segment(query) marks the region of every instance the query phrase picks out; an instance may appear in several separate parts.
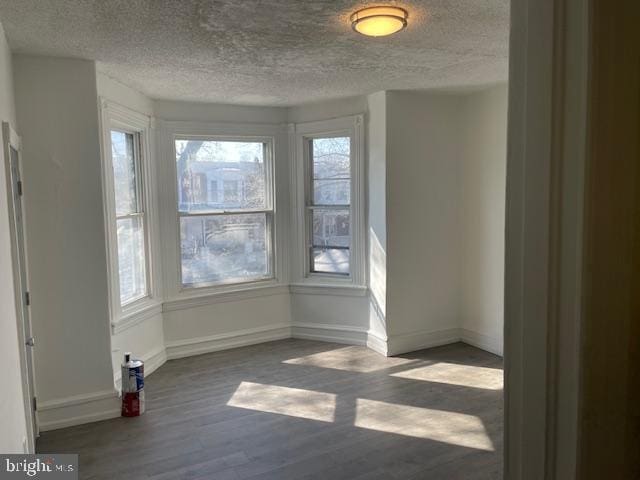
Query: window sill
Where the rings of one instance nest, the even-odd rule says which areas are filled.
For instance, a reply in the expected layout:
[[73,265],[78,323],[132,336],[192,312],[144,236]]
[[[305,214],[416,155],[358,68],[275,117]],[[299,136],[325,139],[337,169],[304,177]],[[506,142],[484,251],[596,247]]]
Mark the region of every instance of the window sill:
[[270,282],[265,285],[257,285],[253,284],[240,287],[231,288],[215,292],[209,292],[185,296],[184,293],[180,297],[165,301],[162,308],[162,312],[169,312],[226,302],[231,302],[254,298],[285,294],[290,292],[288,286]]
[[363,297],[367,295],[369,289],[365,286],[355,285],[316,284],[310,283],[303,283],[301,284],[291,284],[289,288],[292,294],[319,295],[340,296]]
[[144,303],[134,304],[136,306],[127,309],[121,317],[111,323],[112,333],[114,335],[126,330],[146,320],[163,312],[163,304],[159,302],[146,299]]

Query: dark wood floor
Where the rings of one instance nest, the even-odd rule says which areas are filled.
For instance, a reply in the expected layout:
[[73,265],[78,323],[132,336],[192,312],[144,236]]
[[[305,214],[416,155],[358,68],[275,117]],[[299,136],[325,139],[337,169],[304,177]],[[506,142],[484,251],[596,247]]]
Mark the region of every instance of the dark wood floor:
[[365,348],[300,340],[286,340],[167,362],[146,380],[147,414],[135,419],[115,419],[41,434],[36,449],[43,453],[80,453],[80,477],[87,479],[252,479],[359,480],[386,479],[473,480],[502,478],[502,428],[503,416],[502,359],[461,343],[387,359]]

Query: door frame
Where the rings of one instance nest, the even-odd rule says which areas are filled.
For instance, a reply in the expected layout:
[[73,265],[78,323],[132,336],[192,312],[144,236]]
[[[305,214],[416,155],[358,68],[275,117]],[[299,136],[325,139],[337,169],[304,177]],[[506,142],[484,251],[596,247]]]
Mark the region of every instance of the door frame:
[[[29,322],[29,331],[32,332],[30,316],[25,320],[23,309],[30,308],[26,301],[26,295],[28,291],[23,290],[21,281],[22,275],[25,275],[25,284],[29,285],[27,240],[25,227],[22,238],[25,265],[21,271],[18,248],[18,234],[16,229],[15,218],[16,205],[14,201],[14,184],[11,169],[11,147],[18,152],[18,168],[22,179],[22,158],[21,139],[8,122],[2,122],[2,135],[9,221],[9,229],[11,241],[11,252],[14,294],[15,298],[16,316],[22,388],[27,435],[27,447],[28,453],[35,453],[35,440],[39,433],[37,420],[35,400],[36,396],[32,349],[26,347],[25,328],[25,322]],[[21,201],[23,227],[26,222],[25,203]]]
[[512,0],[511,5],[505,263],[505,460],[504,478],[509,480],[574,479],[576,475],[580,394],[583,240],[585,173],[587,162],[590,2],[581,0]]
[[586,173],[584,237],[584,285],[582,327],[582,364],[577,478],[584,480],[608,478],[640,479],[640,309],[640,31],[637,24],[640,17],[640,2],[632,0],[613,2],[606,0],[590,0],[591,16],[590,50],[588,163]]

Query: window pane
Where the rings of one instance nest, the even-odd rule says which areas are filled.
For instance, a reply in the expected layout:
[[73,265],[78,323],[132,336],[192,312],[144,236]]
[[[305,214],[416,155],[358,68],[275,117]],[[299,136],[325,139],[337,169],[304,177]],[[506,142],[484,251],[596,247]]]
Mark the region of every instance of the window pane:
[[348,209],[312,209],[313,236],[313,247],[350,247],[350,214]]
[[183,285],[237,281],[247,281],[271,276],[267,250],[267,214],[238,214],[233,215],[186,217],[181,218],[181,237],[182,281]]
[[324,179],[320,180],[314,180],[314,205],[350,205],[350,192],[351,184],[350,180],[343,180]]
[[264,158],[265,144],[261,142],[242,142],[230,141],[176,140],[175,145],[176,151],[179,210],[183,212],[197,211],[244,209],[254,208],[263,209],[267,208],[265,190],[265,163]]
[[134,213],[139,211],[138,193],[136,188],[138,188],[134,142],[134,134],[115,131],[111,131],[112,161],[114,177],[114,183],[116,214],[118,216]]
[[143,297],[147,295],[146,288],[145,249],[144,221],[142,217],[120,218],[117,222],[118,258],[119,268],[120,294],[121,303],[124,304]]
[[330,273],[348,275],[350,272],[350,249],[317,248],[312,248],[312,272],[325,273]]
[[331,205],[343,205],[347,207],[343,209],[317,208],[310,209],[312,229],[312,241],[310,265],[311,272],[350,275],[350,212],[349,208],[351,197],[350,156],[350,137],[312,138],[310,148],[312,159],[312,201],[314,206]]
[[333,138],[318,138],[312,140],[313,170],[313,178],[317,180],[320,179],[350,179],[350,137],[335,137]]

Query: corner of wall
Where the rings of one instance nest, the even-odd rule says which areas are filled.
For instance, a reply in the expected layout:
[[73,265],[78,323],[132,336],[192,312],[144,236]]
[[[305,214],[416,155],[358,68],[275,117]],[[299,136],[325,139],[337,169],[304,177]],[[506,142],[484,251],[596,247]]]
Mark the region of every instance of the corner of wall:
[[460,181],[463,186],[461,199],[460,214],[463,261],[460,266],[461,285],[460,324],[462,341],[502,356],[504,295],[504,236],[505,222],[506,176],[507,97],[508,89],[506,83],[492,86],[465,96],[463,133],[465,138]]
[[[22,137],[24,194],[30,285],[32,295],[31,314],[34,333],[46,342],[46,348],[35,348],[34,353],[41,429],[55,428],[68,425],[65,419],[79,423],[117,414],[110,362],[110,342],[102,202],[99,120],[95,63],[87,60],[24,55],[15,55],[14,59],[16,110]],[[80,356],[83,368],[75,370],[73,375],[66,375],[69,366],[78,363]],[[69,230],[83,235],[68,235]],[[60,334],[73,331],[74,335]]]
[[[12,266],[13,262],[10,232],[4,148],[0,146],[0,265],[2,269],[0,276],[0,361],[2,367],[0,373],[0,385],[2,385],[2,409],[0,409],[0,451],[4,453],[23,453],[32,448],[28,439],[25,403],[21,370],[21,349],[18,344],[18,326]],[[6,121],[17,131],[16,123],[13,80],[12,55],[6,40],[2,25],[0,22],[0,124]]]

